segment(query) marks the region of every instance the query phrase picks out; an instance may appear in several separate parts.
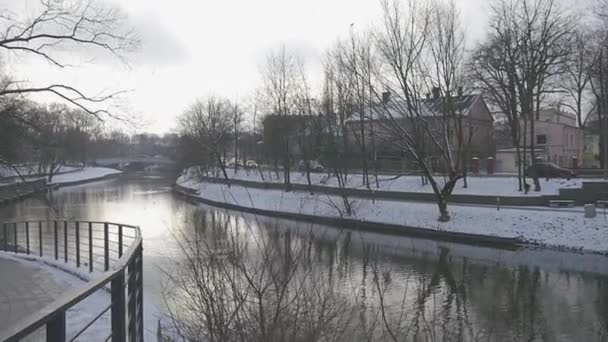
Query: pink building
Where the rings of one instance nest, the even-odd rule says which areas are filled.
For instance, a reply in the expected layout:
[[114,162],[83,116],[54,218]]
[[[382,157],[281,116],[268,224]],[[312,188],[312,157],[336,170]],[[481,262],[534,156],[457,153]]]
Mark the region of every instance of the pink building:
[[583,141],[582,132],[577,126],[576,115],[562,111],[558,108],[541,109],[535,124],[535,144],[537,149],[541,151],[539,156],[546,161],[552,162],[561,166],[573,168],[573,159],[577,160],[579,166],[582,159]]
[[[577,166],[582,165],[583,149],[583,132],[577,126],[576,115],[562,111],[557,108],[548,108],[541,110],[535,122],[535,154],[544,161],[552,162],[563,167],[573,168],[573,158],[577,158]],[[496,152],[496,168],[497,172],[513,173],[517,172],[517,166],[516,150],[512,147],[498,149]],[[526,150],[528,154],[530,150],[530,145],[528,141]],[[528,164],[530,164],[529,154],[526,158]],[[523,137],[521,143],[523,146]]]

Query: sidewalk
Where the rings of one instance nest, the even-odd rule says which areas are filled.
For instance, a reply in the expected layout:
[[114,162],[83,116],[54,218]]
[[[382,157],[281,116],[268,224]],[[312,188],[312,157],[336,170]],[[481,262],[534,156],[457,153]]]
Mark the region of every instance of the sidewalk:
[[0,255],[0,336],[2,332],[11,327],[17,322],[25,318],[29,315],[43,308],[64,293],[67,288],[55,280],[49,272],[42,267],[32,262],[22,261],[7,258]]

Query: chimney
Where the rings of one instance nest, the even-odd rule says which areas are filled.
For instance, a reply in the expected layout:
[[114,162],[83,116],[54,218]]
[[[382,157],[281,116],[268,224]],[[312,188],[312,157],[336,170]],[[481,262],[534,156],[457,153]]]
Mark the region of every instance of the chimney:
[[433,100],[435,100],[439,99],[440,95],[440,89],[438,87],[434,87],[433,86],[432,91]]
[[391,93],[388,91],[382,93],[382,102],[383,104],[387,104],[389,102]]

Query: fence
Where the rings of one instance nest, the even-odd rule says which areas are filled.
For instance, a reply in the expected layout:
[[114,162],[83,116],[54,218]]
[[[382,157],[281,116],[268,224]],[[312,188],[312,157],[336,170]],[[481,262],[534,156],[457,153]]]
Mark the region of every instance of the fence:
[[111,329],[102,341],[143,341],[143,332],[142,242],[139,227],[107,222],[77,221],[55,221],[37,221],[9,222],[2,224],[0,234],[0,250],[39,257],[48,258],[74,266],[92,274],[100,273],[90,281],[37,312],[32,314],[0,339],[4,341],[18,341],[30,337],[34,334],[46,333],[46,341],[66,341],[68,328],[66,321],[66,312],[71,308],[99,290],[111,292],[108,305],[93,320],[77,331],[72,326],[70,342],[75,340],[103,315],[109,311],[111,316]]

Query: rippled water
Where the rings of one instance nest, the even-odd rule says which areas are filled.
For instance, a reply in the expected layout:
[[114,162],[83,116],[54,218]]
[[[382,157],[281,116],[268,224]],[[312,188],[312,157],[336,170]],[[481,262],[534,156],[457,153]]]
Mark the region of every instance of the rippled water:
[[[360,232],[242,214],[187,202],[171,194],[171,179],[162,177],[131,174],[112,180],[61,189],[49,195],[36,197],[0,209],[0,218],[4,220],[61,218],[122,222],[141,226],[144,240],[144,283],[148,302],[155,303],[162,308],[161,291],[166,276],[159,270],[169,268],[180,253],[174,232],[208,231],[202,235],[209,240],[235,235],[253,240],[267,236],[287,244],[310,242],[310,255],[317,271],[331,277],[340,291],[352,297],[358,307],[363,308],[358,322],[364,325],[374,321],[378,299],[377,281],[382,284],[388,321],[408,328],[407,340],[569,341],[608,341],[608,257],[531,249],[503,250]],[[228,222],[232,228],[219,238],[216,228],[224,229]]]

